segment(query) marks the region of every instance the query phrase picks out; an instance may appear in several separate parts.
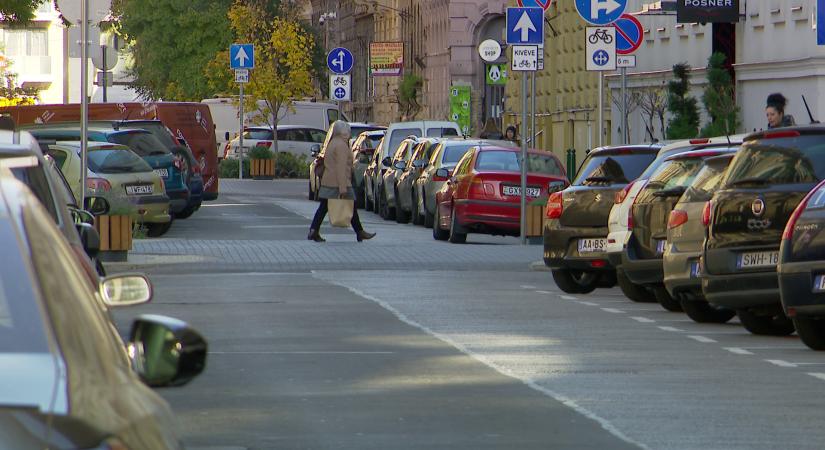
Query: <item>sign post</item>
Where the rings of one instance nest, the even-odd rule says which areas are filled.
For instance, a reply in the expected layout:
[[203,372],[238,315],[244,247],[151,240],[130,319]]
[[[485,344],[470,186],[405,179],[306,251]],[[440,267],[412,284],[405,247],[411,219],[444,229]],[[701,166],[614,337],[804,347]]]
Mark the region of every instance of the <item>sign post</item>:
[[[235,70],[235,78],[239,85],[239,99],[240,103],[239,110],[239,149],[238,153],[239,165],[239,179],[243,179],[243,137],[245,120],[244,105],[244,85],[248,80],[249,74],[248,69],[254,69],[254,46],[251,44],[232,44],[230,48],[230,68]],[[278,132],[274,129],[273,132]]]
[[616,71],[616,28],[611,26],[603,27],[586,27],[586,67],[587,71],[599,71],[598,99],[598,110],[597,114],[598,120],[598,126],[597,131],[598,135],[597,144],[599,147],[603,146],[604,126],[604,71]]
[[[627,14],[623,14],[612,24],[616,31],[616,55],[629,55],[636,51],[641,45],[643,34],[643,28],[641,24],[634,16]],[[617,56],[617,66],[621,71],[622,120],[621,126],[622,132],[622,144],[628,144],[629,138],[627,129],[629,125],[628,116],[627,85],[627,70],[629,63],[628,59],[623,59]],[[633,66],[635,66],[635,57],[633,57],[634,62]]]
[[350,75],[346,75],[352,70],[354,63],[354,58],[352,54],[348,49],[341,47],[337,47],[330,51],[327,56],[327,64],[330,71],[332,72],[329,77],[330,83],[330,87],[329,92],[332,99],[336,100],[339,119],[341,116],[341,101],[351,101],[351,96]]
[[[519,8],[507,8],[506,20],[507,26],[507,42],[512,48],[511,71],[534,72],[538,69],[540,46],[544,45],[544,8],[523,7]],[[520,164],[521,169],[520,212],[520,230],[521,244],[525,246],[527,242],[526,229],[526,203],[528,150],[528,141],[531,136],[528,126],[527,112],[529,107],[528,90],[528,73],[522,73],[521,147]],[[548,7],[550,0],[546,0]]]

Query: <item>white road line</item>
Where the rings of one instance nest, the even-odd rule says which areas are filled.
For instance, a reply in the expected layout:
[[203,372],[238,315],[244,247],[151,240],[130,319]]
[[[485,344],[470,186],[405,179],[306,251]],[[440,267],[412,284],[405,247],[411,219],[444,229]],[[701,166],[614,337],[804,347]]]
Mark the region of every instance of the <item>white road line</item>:
[[706,336],[693,335],[689,335],[688,337],[702,343],[716,343],[717,341],[713,339],[705,337]]
[[630,318],[641,323],[655,323],[656,321],[652,319],[646,318],[644,317],[634,316]]
[[809,375],[816,378],[821,380],[825,380],[825,373],[808,373],[808,375]]
[[285,354],[308,355],[314,355],[319,354],[323,355],[346,354],[362,355],[377,354],[395,354],[395,352],[387,351],[240,351],[236,352],[232,351],[210,351],[209,354],[224,355],[238,354],[243,355],[278,355]]
[[797,367],[797,365],[783,360],[775,360],[767,359],[763,361],[765,361],[780,367],[793,368]]
[[754,355],[754,353],[740,347],[726,347],[724,349],[732,353],[742,355]]
[[564,295],[560,295],[560,299],[561,298],[565,300],[577,300],[577,298],[572,296]]
[[626,312],[621,310],[613,308],[601,308],[603,311],[615,314],[623,314]]
[[591,302],[585,301],[578,301],[577,303],[589,306],[600,306],[598,305],[600,304]]
[[552,292],[548,291],[541,290],[537,290],[536,293],[548,295],[553,294]]
[[550,397],[588,418],[600,424],[603,429],[620,439],[630,444],[645,449],[650,449],[647,445],[634,440],[627,436],[608,420],[581,406],[575,401],[567,396],[539,385],[530,377],[517,376],[505,368],[491,361],[482,354],[476,353],[449,337],[433,330],[411,319],[389,304],[375,297],[369,295],[357,289],[336,281],[326,281],[332,284],[338,285],[363,298],[373,301],[396,316],[401,321],[419,329],[431,336],[444,342],[454,347],[463,353],[473,358],[505,376],[519,380],[529,387]]
[[658,328],[664,331],[675,332],[683,332],[686,331],[675,327],[667,326],[659,326]]
[[528,285],[521,285],[520,287],[523,289],[536,289],[536,286]]

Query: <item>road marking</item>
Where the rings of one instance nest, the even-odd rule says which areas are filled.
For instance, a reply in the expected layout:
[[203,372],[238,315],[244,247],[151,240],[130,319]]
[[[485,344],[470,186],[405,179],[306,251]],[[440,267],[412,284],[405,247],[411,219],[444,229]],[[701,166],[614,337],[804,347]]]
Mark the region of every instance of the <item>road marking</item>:
[[523,289],[536,289],[536,286],[528,285],[521,285],[520,287]]
[[613,308],[601,308],[603,311],[616,314],[623,314],[626,312],[621,310]]
[[724,349],[732,353],[742,355],[754,355],[754,353],[740,347],[726,347]]
[[[304,228],[308,227],[304,224],[283,224],[281,225],[256,225],[242,226],[241,229],[271,229],[292,228]],[[323,231],[326,228],[322,228]]]
[[705,337],[706,336],[693,335],[689,335],[688,337],[702,343],[716,343],[717,341],[713,339]]
[[253,203],[236,203],[232,204],[228,203],[220,204],[207,203],[203,203],[202,206],[203,207],[207,208],[212,207],[224,207],[245,206],[257,206],[257,204]]
[[763,361],[765,361],[780,367],[793,368],[797,367],[797,365],[783,360],[775,360],[767,359]]
[[825,380],[825,373],[808,373],[808,375],[809,375],[816,378],[821,380]]
[[566,295],[560,295],[560,299],[561,298],[565,300],[579,300],[575,297]]
[[630,318],[641,323],[655,323],[656,321],[652,319],[647,318],[643,317],[635,316]]
[[658,328],[664,331],[675,332],[683,332],[686,331],[675,327],[667,326],[659,326]]
[[321,354],[325,355],[346,354],[364,355],[375,354],[393,354],[396,352],[388,351],[240,351],[236,352],[214,351],[210,351],[209,354],[224,355],[230,355],[234,354],[245,355],[278,355],[282,354],[311,355]]
[[536,293],[548,295],[554,294],[552,292],[548,291],[541,290],[537,290]]
[[600,304],[591,302],[585,301],[578,301],[579,305],[580,304],[591,306],[600,306],[598,305]]

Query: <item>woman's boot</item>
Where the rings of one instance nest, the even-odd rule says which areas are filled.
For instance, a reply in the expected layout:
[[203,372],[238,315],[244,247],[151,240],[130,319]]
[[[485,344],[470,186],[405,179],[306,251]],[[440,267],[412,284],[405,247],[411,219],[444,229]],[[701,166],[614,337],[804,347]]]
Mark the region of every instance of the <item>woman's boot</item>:
[[325,239],[322,238],[318,230],[312,229],[310,229],[310,231],[307,237],[308,240],[311,240],[317,242],[325,242]]

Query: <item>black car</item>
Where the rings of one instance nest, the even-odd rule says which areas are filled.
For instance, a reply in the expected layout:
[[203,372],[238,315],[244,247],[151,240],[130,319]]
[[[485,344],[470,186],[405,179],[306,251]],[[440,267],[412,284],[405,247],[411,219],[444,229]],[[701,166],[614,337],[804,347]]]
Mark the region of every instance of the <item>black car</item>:
[[650,288],[654,293],[658,302],[668,311],[683,311],[680,302],[669,294],[664,285],[663,258],[666,242],[669,216],[674,207],[702,168],[706,159],[737,152],[735,147],[703,150],[682,153],[669,157],[653,174],[636,197],[630,211],[629,225],[632,231],[630,239],[622,253],[622,270],[632,283]]
[[546,211],[547,219],[544,230],[544,263],[551,268],[554,280],[561,290],[568,293],[589,293],[599,286],[612,287],[616,282],[615,269],[607,259],[606,249],[608,230],[608,217],[614,204],[614,196],[641,174],[656,157],[661,147],[657,145],[636,145],[599,148],[591,151],[584,161],[573,184],[563,191],[550,194]]
[[803,198],[825,175],[825,126],[803,126],[764,131],[748,136],[728,170],[720,188],[706,205],[702,220],[709,226],[701,263],[701,278],[703,292],[709,303],[735,310],[744,327],[752,333],[766,335],[787,335],[794,331],[793,323],[782,311],[776,270],[782,233],[792,213]]
[[792,215],[783,233],[777,270],[782,304],[786,315],[791,318],[801,340],[810,348],[816,350],[825,350],[825,232],[825,180],[815,187],[800,204]]

